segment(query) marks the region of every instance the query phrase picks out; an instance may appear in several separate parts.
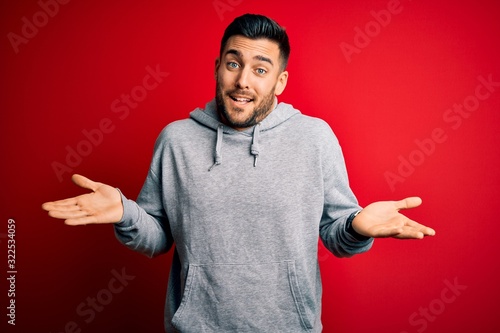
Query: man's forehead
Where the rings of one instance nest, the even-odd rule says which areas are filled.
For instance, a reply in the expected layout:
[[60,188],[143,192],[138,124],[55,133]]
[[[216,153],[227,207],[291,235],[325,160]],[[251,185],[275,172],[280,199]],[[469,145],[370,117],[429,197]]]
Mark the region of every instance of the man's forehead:
[[271,57],[279,58],[279,48],[278,43],[269,39],[265,38],[251,39],[240,35],[236,35],[229,38],[224,49],[223,54],[224,56],[230,50],[234,50],[239,51],[240,55],[242,55],[245,53],[250,53],[254,56],[259,54]]

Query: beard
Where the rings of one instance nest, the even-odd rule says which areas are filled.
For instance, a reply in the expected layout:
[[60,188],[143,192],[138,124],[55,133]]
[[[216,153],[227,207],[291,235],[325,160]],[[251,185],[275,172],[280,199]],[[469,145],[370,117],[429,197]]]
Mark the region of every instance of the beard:
[[[254,96],[249,96],[247,93],[240,89],[236,89],[229,91],[223,92],[221,84],[217,81],[216,90],[216,104],[218,113],[224,118],[228,125],[234,128],[248,128],[255,125],[261,121],[272,111],[272,107],[274,103],[274,94],[275,90],[274,87],[269,94],[263,97],[261,101],[257,104],[249,115],[244,120],[237,120],[231,116],[231,114],[244,112],[244,109],[232,106],[233,107],[227,106],[224,100],[224,96],[229,96],[232,94],[243,95],[252,99],[252,102],[255,102]],[[231,112],[227,110],[231,107]]]

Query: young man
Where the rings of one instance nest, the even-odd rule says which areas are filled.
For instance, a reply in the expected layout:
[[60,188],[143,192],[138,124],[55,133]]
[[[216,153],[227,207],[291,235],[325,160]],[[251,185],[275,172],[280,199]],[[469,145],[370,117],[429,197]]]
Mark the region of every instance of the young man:
[[328,249],[337,256],[344,257],[367,251],[372,245],[374,237],[418,238],[434,234],[434,230],[410,220],[397,211],[418,206],[420,198],[409,198],[394,202],[378,202],[361,209],[349,186],[341,149],[330,127],[321,120],[303,115],[290,105],[276,101],[286,87],[288,76],[286,68],[290,50],[287,34],[278,24],[264,16],[247,14],[237,18],[226,29],[215,66],[216,98],[205,106],[192,112],[190,118],[170,124],[162,131],[156,143],[150,170],[137,202],[126,199],[117,189],[77,175],[73,177],[76,184],[93,192],[78,197],[43,204],[52,217],[65,219],[67,224],[113,223],[117,237],[126,246],[152,257],[166,252],[175,244],[174,257],[170,273],[165,311],[166,332],[289,332],[321,332],[321,283],[317,254],[317,241],[319,236]]

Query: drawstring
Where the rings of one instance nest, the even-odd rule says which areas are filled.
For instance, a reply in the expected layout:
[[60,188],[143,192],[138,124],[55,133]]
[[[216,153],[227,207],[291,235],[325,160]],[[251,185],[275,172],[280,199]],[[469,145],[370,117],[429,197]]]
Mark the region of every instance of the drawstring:
[[217,139],[215,153],[215,159],[214,164],[210,167],[208,171],[211,171],[214,166],[222,164],[221,163],[221,159],[222,159],[221,155],[221,151],[223,136],[223,125],[221,124],[220,123],[217,129]]
[[259,122],[257,125],[256,124],[253,131],[253,135],[251,147],[251,154],[254,155],[254,167],[256,167],[257,163],[257,159],[259,155],[258,134],[259,136],[260,131],[256,128],[261,125],[260,124]]
[[[210,171],[216,166],[221,164],[222,160],[221,151],[223,139],[223,125],[219,124],[217,131],[217,138],[215,152],[215,159],[214,164],[207,170]],[[258,166],[257,165],[257,159],[259,155],[259,148],[258,139],[260,131],[257,127],[261,125],[258,123],[254,128],[253,132],[252,143],[250,148],[250,152],[254,157],[254,167]]]

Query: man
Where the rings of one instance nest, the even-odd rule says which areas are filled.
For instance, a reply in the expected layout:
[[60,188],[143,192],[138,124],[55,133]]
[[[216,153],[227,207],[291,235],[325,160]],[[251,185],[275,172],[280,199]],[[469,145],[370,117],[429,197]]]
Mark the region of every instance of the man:
[[433,230],[408,219],[397,211],[420,205],[421,199],[413,197],[394,202],[378,202],[361,209],[349,187],[342,153],[336,138],[328,125],[321,120],[303,115],[290,105],[276,101],[286,87],[288,76],[286,69],[290,50],[287,34],[277,23],[264,16],[247,14],[237,18],[228,26],[222,39],[220,53],[215,63],[216,97],[203,108],[192,111],[190,118],[169,124],[160,134],[146,181],[136,202],[129,200],[115,188],[77,175],[72,178],[76,184],[93,192],[77,197],[43,204],[51,217],[63,219],[70,225],[94,223],[113,223],[117,238],[126,246],[152,257],[166,252],[175,244],[174,257],[170,273],[165,311],[166,332],[321,332],[321,282],[317,257],[318,236],[330,251],[341,258],[369,250],[375,237],[420,238],[436,234]]

